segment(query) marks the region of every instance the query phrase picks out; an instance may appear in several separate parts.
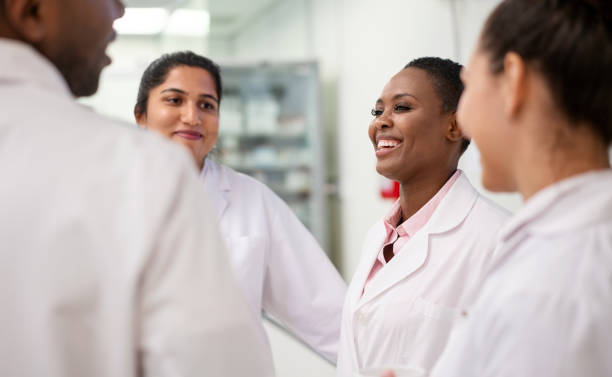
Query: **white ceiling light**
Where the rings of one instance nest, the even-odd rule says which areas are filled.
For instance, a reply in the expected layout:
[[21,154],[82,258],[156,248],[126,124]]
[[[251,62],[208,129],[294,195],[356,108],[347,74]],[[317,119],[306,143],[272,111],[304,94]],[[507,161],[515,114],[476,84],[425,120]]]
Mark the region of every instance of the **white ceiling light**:
[[168,22],[170,16],[169,11],[163,8],[126,8],[124,16],[114,22],[114,27],[118,34],[150,35],[159,34],[164,30]]
[[171,15],[164,33],[171,35],[188,36],[199,37],[205,36],[208,34],[210,25],[210,13],[204,10],[186,9],[176,9]]
[[126,8],[125,13],[123,17],[115,21],[114,27],[118,34],[141,35],[154,35],[163,33],[170,35],[202,37],[208,35],[210,24],[210,13],[204,10],[186,9],[177,9],[171,12],[167,9],[163,8]]

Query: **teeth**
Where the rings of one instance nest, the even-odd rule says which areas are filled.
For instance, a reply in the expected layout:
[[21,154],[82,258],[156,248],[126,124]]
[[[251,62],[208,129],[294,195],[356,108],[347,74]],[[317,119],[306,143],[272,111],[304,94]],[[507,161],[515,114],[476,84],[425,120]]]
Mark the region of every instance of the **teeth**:
[[393,147],[397,146],[399,143],[398,141],[394,140],[379,140],[377,146],[378,148]]

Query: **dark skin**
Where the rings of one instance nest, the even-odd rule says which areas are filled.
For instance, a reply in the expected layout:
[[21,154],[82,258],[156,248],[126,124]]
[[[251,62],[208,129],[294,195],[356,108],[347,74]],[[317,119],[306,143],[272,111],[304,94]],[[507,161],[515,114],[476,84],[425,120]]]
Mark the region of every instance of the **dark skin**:
[[0,0],[0,37],[19,41],[30,45],[51,62],[61,73],[74,96],[78,97],[91,95],[96,92],[101,71],[111,61],[105,53],[108,44],[116,37],[112,27],[113,21],[123,14],[124,8],[121,0]]
[[430,200],[456,171],[461,152],[462,134],[458,126],[454,113],[443,113],[442,108],[442,100],[437,94],[426,71],[411,67],[401,71],[388,82],[374,108],[375,116],[369,127],[369,135],[377,155],[377,171],[384,176],[400,183],[400,201],[402,216],[400,223],[412,216]]

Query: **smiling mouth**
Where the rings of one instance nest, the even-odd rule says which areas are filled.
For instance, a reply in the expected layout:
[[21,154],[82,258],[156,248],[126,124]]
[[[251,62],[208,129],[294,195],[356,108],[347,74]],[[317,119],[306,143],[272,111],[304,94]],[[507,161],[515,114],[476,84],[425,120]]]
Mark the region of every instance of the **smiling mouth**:
[[395,139],[391,139],[381,138],[376,141],[375,152],[376,156],[380,158],[385,156],[388,154],[393,152],[402,142],[402,141]]
[[203,136],[202,134],[196,131],[193,131],[184,130],[180,131],[177,131],[173,133],[173,137],[175,135],[188,140],[198,140],[202,138]]
[[384,139],[380,138],[382,139],[377,140],[376,145],[375,147],[376,151],[385,150],[390,150],[396,148],[401,142],[400,140],[392,139]]

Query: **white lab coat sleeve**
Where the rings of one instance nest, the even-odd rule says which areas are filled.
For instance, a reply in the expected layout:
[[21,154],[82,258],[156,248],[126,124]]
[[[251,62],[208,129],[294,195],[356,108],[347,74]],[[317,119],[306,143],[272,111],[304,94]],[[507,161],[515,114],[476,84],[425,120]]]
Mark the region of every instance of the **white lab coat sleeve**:
[[346,291],[346,284],[314,238],[284,202],[273,193],[269,191],[270,231],[270,248],[267,256],[267,268],[263,293],[263,309],[282,322],[284,326],[318,353],[335,364],[337,359],[343,301]]
[[[484,310],[475,312],[462,338],[465,343],[455,347],[448,346],[444,356],[449,356],[456,361],[458,365],[439,365],[433,374],[437,377],[464,376],[487,376],[506,377],[529,376],[547,377],[576,376],[603,376],[610,370],[612,362],[609,356],[612,351],[606,344],[609,333],[609,318],[606,318],[606,311],[599,308],[597,303],[587,305],[561,298],[557,299],[541,294],[523,292],[504,299],[502,304],[493,310]],[[446,355],[446,352],[459,352],[459,355]]]
[[233,280],[226,254],[222,248],[213,212],[202,194],[201,183],[185,163],[185,168],[175,177],[174,191],[167,196],[173,200],[163,203],[167,214],[160,225],[154,252],[146,263],[138,294],[140,299],[139,315],[135,318],[140,321],[139,348],[140,366],[146,376],[263,376],[263,355],[256,339],[255,324],[247,312],[246,305]]

